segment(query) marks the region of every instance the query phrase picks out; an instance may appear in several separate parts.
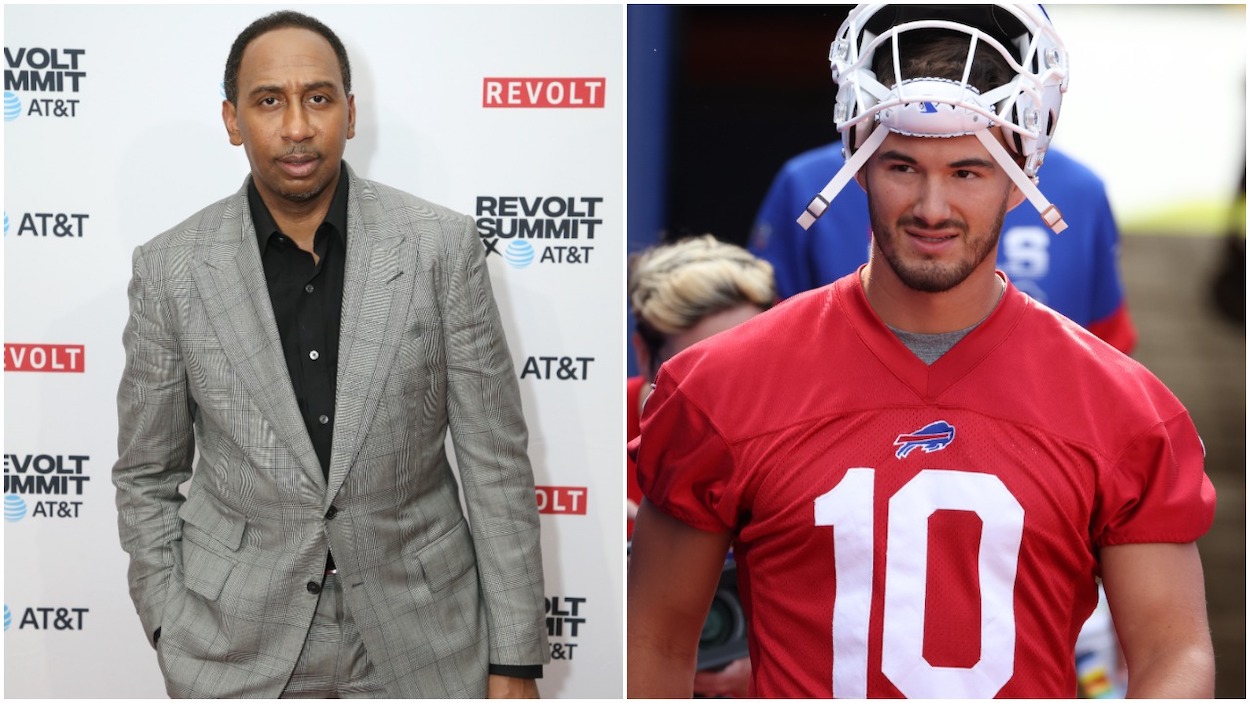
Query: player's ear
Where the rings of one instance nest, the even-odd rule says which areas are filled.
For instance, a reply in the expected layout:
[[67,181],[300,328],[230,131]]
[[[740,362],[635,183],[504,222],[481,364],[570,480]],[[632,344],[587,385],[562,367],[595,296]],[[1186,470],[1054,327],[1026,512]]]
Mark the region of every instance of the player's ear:
[[1021,204],[1026,199],[1024,193],[1013,183],[1011,186],[1011,192],[1008,199],[1008,204],[1007,211],[1011,211]]
[[861,167],[855,174],[854,178],[856,182],[866,194],[867,190],[866,183],[867,178],[865,168]]

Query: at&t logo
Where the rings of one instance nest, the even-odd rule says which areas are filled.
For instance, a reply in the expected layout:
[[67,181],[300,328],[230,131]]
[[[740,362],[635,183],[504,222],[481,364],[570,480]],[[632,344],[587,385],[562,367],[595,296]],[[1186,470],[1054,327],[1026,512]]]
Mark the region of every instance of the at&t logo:
[[[13,50],[6,46],[4,50],[6,64],[4,81],[5,97],[5,120],[10,123],[22,115],[37,117],[71,118],[76,116],[80,99],[62,97],[80,92],[86,73],[82,68],[86,49],[67,48],[51,49],[39,47],[20,47]],[[49,98],[29,97],[23,102],[18,91],[29,93],[52,93],[58,96]]]
[[10,122],[15,120],[21,115],[22,109],[22,102],[18,95],[9,91],[4,91],[4,117],[6,122]]
[[[34,606],[20,609],[21,616],[17,625],[17,630],[38,630],[81,631],[85,629],[85,616],[91,611],[87,607]],[[9,630],[14,617],[6,603],[4,607],[5,630]]]
[[508,244],[504,251],[503,258],[508,264],[514,268],[521,269],[528,267],[533,261],[535,257],[535,251],[533,246],[529,242],[521,240],[514,240]]
[[27,513],[27,504],[21,496],[13,494],[6,494],[4,497],[4,513],[6,522],[17,522],[23,519]]
[[520,374],[520,379],[524,380],[531,377],[537,380],[583,381],[588,379],[589,366],[595,361],[595,357],[543,356],[531,356],[527,358]]
[[589,600],[585,597],[561,596],[550,596],[545,599],[546,621],[549,639],[562,638],[567,641],[559,642],[551,641],[551,660],[573,660],[578,643],[567,640],[576,640],[582,633],[582,629],[587,623],[587,615],[585,606]]
[[[83,238],[85,229],[85,221],[91,216],[82,213],[34,212],[22,214],[18,220],[18,224],[15,237],[25,237],[67,239]],[[5,212],[5,235],[9,230],[9,218]]]
[[91,458],[85,455],[17,454],[5,453],[4,460],[5,521],[11,523],[20,521],[28,515],[34,518],[72,519],[79,517],[85,487],[91,477],[85,474],[84,466]]
[[601,209],[605,198],[586,196],[478,196],[475,207],[477,228],[488,257],[494,254],[501,256],[512,268],[525,269],[536,261],[541,264],[590,264],[595,246],[595,238],[603,222]]

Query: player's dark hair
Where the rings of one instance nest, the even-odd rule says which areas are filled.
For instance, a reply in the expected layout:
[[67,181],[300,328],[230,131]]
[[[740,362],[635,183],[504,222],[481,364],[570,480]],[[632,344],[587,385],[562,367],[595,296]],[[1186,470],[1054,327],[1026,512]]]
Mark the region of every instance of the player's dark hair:
[[[899,39],[903,79],[923,77],[942,78],[957,81],[962,80],[970,40],[967,34],[945,30],[916,30]],[[969,83],[979,91],[984,92],[1004,84],[1011,80],[1014,74],[1007,60],[995,50],[979,42],[969,75]],[[880,83],[892,88],[895,82],[893,54],[888,42],[875,52],[872,69]]]
[[287,10],[269,14],[254,21],[240,33],[232,45],[226,61],[223,85],[226,97],[231,103],[237,105],[238,93],[238,76],[244,51],[251,41],[270,31],[287,28],[301,28],[315,32],[327,40],[335,52],[340,66],[344,92],[351,95],[351,75],[349,59],[344,45],[333,31],[319,20],[301,13]]

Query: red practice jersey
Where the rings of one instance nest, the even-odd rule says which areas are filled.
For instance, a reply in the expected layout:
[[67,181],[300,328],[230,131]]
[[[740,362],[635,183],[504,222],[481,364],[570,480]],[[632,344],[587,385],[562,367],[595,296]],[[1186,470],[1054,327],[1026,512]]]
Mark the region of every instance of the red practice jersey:
[[1214,489],[1203,471],[1203,448],[1182,404],[1147,369],[1010,285],[995,312],[930,367],[908,350],[872,312],[855,273],[835,283],[801,295],[666,362],[643,415],[641,440],[634,446],[642,490],[658,508],[698,529],[733,532],[740,591],[749,622],[753,694],[762,697],[1073,697],[1076,692],[1073,652],[1078,632],[1097,603],[1098,548],[1129,543],[1193,542],[1213,521]]

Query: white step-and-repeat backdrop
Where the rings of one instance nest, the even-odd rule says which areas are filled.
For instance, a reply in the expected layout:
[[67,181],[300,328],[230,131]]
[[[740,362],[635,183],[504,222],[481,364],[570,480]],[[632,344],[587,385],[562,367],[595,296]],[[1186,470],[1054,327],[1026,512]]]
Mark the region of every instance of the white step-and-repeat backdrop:
[[[162,697],[165,689],[127,592],[126,556],[119,547],[110,470],[116,455],[116,390],[123,363],[121,332],[127,317],[126,293],[132,248],[240,187],[249,167],[242,149],[230,146],[221,120],[222,72],[229,46],[244,26],[278,6],[57,6],[4,7],[4,692],[6,697]],[[541,512],[552,661],[539,688],[545,697],[618,697],[622,695],[623,509],[623,182],[623,8],[619,6],[311,6],[301,8],[335,29],[350,51],[358,123],[345,155],[359,174],[476,216],[523,393]]]

